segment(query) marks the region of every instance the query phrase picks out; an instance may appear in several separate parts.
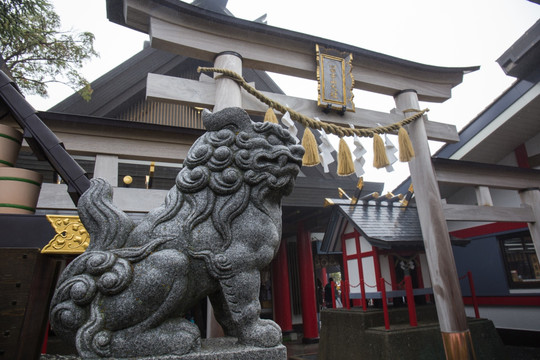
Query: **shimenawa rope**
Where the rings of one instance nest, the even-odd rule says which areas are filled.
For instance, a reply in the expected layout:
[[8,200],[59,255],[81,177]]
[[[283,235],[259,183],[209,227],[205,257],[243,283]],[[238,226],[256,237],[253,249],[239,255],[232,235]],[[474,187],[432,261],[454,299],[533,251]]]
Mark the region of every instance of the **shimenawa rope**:
[[304,115],[269,98],[248,84],[240,74],[230,70],[211,67],[198,67],[197,72],[213,72],[220,73],[230,78],[235,81],[249,93],[270,107],[265,116],[265,121],[278,122],[272,109],[277,109],[281,114],[289,113],[292,120],[297,121],[305,127],[304,138],[308,137],[308,139],[302,141],[303,145],[308,144],[304,158],[304,166],[313,166],[320,163],[316,144],[312,134],[306,133],[311,129],[323,130],[327,133],[333,134],[341,138],[340,143],[340,150],[338,153],[338,174],[346,176],[354,173],[354,167],[350,151],[342,137],[349,136],[374,137],[374,167],[379,168],[385,167],[389,164],[382,141],[378,135],[398,132],[400,151],[400,161],[405,162],[410,160],[414,155],[414,151],[407,133],[403,127],[422,117],[429,109],[420,110],[412,109],[405,110],[404,112],[416,111],[416,113],[400,121],[390,125],[359,129],[340,126],[312,119]]

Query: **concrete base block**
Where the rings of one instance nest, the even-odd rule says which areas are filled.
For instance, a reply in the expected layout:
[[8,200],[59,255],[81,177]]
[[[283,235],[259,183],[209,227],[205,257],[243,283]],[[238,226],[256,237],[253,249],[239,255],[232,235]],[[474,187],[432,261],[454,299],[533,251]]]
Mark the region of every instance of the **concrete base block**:
[[[318,358],[319,360],[346,359],[360,359],[364,360],[375,359],[409,359],[419,360],[444,359],[445,355],[440,328],[436,319],[436,313],[434,307],[417,307],[417,313],[420,324],[416,327],[411,327],[408,323],[407,309],[391,309],[390,314],[390,330],[385,330],[383,322],[383,313],[379,310],[371,310],[365,313],[361,310],[348,310],[337,309],[324,311],[321,318],[322,322]],[[507,354],[492,322],[486,319],[467,319],[477,359],[508,359]]]
[[[285,346],[281,345],[271,348],[260,348],[236,344],[237,338],[227,337],[225,338],[219,338],[202,340],[201,348],[199,352],[178,356],[161,356],[136,358],[138,360],[229,360],[287,360],[287,351]],[[45,354],[41,356],[41,360],[81,360],[76,356],[65,356]],[[134,360],[135,358],[115,359],[118,360]]]

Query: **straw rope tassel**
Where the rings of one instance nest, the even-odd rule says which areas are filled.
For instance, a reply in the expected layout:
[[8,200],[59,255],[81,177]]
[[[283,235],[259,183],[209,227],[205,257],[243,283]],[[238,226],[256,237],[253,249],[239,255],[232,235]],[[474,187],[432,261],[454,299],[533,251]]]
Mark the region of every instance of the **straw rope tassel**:
[[413,147],[407,131],[401,126],[398,132],[399,152],[399,160],[402,162],[407,162],[411,160],[415,155]]
[[305,149],[305,153],[302,160],[303,166],[312,166],[319,165],[320,161],[317,143],[315,138],[311,130],[306,127],[302,138],[302,145]]
[[338,165],[337,174],[341,176],[346,176],[350,175],[355,172],[351,152],[344,138],[340,138],[339,144],[338,159]]
[[384,142],[378,134],[374,134],[373,139],[373,149],[374,151],[373,166],[378,169],[386,167],[390,164],[386,154],[386,151]]
[[273,123],[278,124],[278,121],[274,111],[273,108],[270,107],[266,112],[264,118],[264,122],[269,122]]

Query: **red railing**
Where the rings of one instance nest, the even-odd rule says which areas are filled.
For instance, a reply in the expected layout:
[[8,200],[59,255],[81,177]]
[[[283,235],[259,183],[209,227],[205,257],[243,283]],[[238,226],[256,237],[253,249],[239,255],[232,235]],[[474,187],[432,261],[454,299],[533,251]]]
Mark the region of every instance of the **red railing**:
[[472,302],[476,318],[480,318],[478,302],[476,294],[475,289],[474,283],[471,271],[468,271],[467,274],[459,278],[459,280],[462,280],[466,278],[468,279],[471,294]]
[[360,286],[361,286],[360,290],[361,290],[362,301],[362,305],[363,311],[366,311],[367,309],[367,304],[365,290],[365,283],[363,277],[360,281]]

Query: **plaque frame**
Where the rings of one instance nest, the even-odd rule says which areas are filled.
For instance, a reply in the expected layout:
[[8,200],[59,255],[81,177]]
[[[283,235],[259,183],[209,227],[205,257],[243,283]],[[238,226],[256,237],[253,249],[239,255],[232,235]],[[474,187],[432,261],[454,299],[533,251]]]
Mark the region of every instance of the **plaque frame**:
[[347,111],[355,112],[355,106],[353,101],[354,95],[352,91],[354,86],[354,78],[352,74],[352,61],[353,57],[352,53],[346,53],[335,49],[327,48],[316,44],[317,73],[318,91],[318,106],[323,108],[327,111],[334,110],[343,114]]

